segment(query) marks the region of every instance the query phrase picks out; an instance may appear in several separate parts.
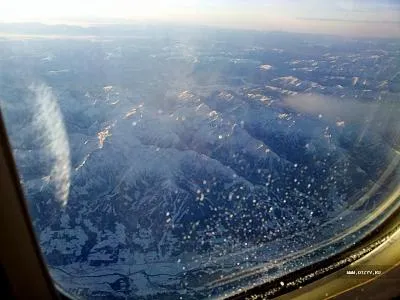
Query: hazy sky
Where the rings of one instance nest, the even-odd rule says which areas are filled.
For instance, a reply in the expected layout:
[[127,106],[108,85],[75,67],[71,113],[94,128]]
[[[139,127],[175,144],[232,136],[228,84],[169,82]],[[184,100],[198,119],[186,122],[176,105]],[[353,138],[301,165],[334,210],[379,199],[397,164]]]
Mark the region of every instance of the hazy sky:
[[128,21],[164,21],[250,29],[296,31],[301,32],[316,32],[355,36],[395,36],[400,37],[400,0],[246,0],[214,0],[210,1],[192,0],[146,0],[142,1],[126,0],[97,0],[93,1],[83,0],[0,0],[0,21],[12,22],[17,21],[36,21],[57,23],[74,22],[87,20],[100,22],[105,19],[124,22]]

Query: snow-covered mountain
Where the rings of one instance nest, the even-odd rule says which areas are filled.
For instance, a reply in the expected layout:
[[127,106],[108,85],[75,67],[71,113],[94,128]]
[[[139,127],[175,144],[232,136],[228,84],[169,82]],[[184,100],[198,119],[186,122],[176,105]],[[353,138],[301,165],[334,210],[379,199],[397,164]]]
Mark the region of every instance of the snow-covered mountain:
[[[179,38],[129,39],[81,41],[23,41],[31,45],[30,50],[15,41],[2,40],[0,95],[16,159],[38,237],[52,274],[62,287],[74,294],[90,298],[180,298],[191,299],[230,293],[243,285],[242,279],[249,285],[309,263],[311,259],[300,261],[310,246],[323,244],[358,222],[378,204],[376,199],[367,206],[358,206],[357,201],[377,180],[396,154],[388,140],[384,121],[376,116],[379,109],[386,114],[384,106],[375,105],[394,97],[385,78],[392,68],[387,65],[395,54],[391,49],[380,55],[382,72],[372,78],[371,52],[359,50],[362,58],[352,56],[339,47],[321,48],[312,60],[305,48],[303,54],[291,50],[290,38],[283,36],[271,45],[256,38],[254,47],[233,43],[237,37],[233,36],[214,36],[212,41],[201,38],[190,43]],[[360,65],[340,74],[338,65],[351,59]],[[64,207],[57,199],[67,187],[68,194]],[[47,110],[42,101],[43,96],[53,109]],[[354,49],[363,49],[363,44],[354,43]],[[329,248],[327,256],[340,249]],[[374,92],[366,97],[366,88]]]

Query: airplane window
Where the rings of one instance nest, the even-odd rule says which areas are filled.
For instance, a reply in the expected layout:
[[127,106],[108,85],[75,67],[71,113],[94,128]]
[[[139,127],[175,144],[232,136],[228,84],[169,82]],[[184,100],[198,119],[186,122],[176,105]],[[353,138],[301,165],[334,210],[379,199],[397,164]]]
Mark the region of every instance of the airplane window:
[[229,296],[313,264],[347,249],[369,233],[399,207],[400,116],[400,3],[393,1],[207,1],[96,1],[14,1],[6,1],[0,12],[0,102],[35,231],[52,278],[64,290],[74,296],[86,299],[198,299]]

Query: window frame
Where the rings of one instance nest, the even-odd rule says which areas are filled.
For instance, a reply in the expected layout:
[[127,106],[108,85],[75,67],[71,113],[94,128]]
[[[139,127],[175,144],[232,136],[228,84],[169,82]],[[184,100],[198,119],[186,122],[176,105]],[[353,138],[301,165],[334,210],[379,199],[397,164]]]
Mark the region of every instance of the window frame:
[[[325,293],[327,298],[349,291],[357,287],[361,284],[366,284],[371,281],[371,277],[360,277],[359,280],[349,282],[346,271],[361,268],[367,264],[369,266],[380,266],[383,257],[389,260],[390,264],[382,265],[381,270],[383,275],[389,272],[394,268],[400,269],[400,209],[397,209],[379,226],[361,240],[342,252],[311,265],[300,269],[278,278],[232,296],[226,299],[232,300],[243,299],[268,299],[282,296],[286,299],[292,299],[306,295],[306,299],[320,299],[317,295],[321,288],[326,288]],[[386,252],[389,248],[393,256],[387,257]],[[302,287],[314,287],[310,290]],[[332,282],[337,283],[332,286]],[[400,277],[398,281],[400,284]]]
[[0,260],[2,269],[3,289],[0,293],[8,298],[23,299],[59,299],[58,294],[46,266],[38,243],[36,238],[22,190],[12,152],[4,124],[2,115],[0,110],[0,189],[1,193],[0,206],[1,217],[0,218],[0,240],[2,244],[0,248]]

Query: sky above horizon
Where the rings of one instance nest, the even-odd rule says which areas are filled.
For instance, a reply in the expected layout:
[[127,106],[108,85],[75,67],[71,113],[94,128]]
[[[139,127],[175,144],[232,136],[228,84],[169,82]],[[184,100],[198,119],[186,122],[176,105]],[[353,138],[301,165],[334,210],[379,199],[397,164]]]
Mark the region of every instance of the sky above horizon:
[[231,28],[297,32],[321,33],[354,36],[367,36],[400,37],[400,0],[331,0],[327,1],[313,0],[217,0],[210,1],[192,0],[172,0],[168,1],[156,0],[135,1],[129,0],[99,0],[95,1],[75,0],[3,0],[0,6],[0,22],[17,22],[36,21],[48,23],[102,23],[106,22],[121,23],[142,21],[149,22],[157,21],[199,25],[207,25]]

